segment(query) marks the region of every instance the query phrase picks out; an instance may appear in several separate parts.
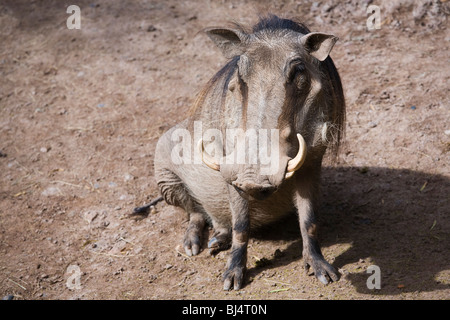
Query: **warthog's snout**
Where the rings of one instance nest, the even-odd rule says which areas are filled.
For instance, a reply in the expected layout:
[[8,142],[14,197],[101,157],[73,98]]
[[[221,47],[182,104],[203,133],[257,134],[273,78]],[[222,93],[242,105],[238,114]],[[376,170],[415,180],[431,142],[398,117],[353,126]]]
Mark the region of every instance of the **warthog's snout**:
[[276,191],[277,188],[275,186],[268,184],[263,185],[245,181],[243,182],[235,181],[231,183],[237,191],[238,191],[240,195],[246,198],[246,195],[258,200],[263,200],[269,197],[272,193]]

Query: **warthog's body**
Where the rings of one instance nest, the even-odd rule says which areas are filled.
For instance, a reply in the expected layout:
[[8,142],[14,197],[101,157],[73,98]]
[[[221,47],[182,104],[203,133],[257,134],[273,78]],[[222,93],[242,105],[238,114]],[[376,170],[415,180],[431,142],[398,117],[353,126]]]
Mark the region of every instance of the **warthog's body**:
[[[162,195],[167,203],[183,208],[189,215],[190,221],[184,240],[185,251],[191,256],[200,252],[202,230],[206,222],[212,224],[215,232],[208,245],[213,253],[232,247],[231,253],[224,276],[224,289],[230,289],[233,283],[236,290],[241,287],[246,265],[246,252],[250,228],[267,225],[297,210],[303,241],[303,256],[306,266],[312,267],[318,279],[325,283],[340,278],[335,269],[324,260],[317,242],[314,214],[318,206],[317,200],[321,164],[323,155],[328,145],[337,146],[341,136],[345,111],[345,105],[339,76],[328,54],[337,39],[333,36],[319,33],[311,33],[301,24],[270,15],[253,27],[253,34],[238,26],[231,29],[207,29],[207,34],[231,61],[216,74],[200,94],[189,118],[164,134],[159,140],[155,155],[155,175]],[[201,121],[202,130],[217,129],[226,137],[226,130],[232,127],[259,133],[261,129],[277,129],[279,134],[277,142],[278,154],[271,153],[271,161],[276,165],[270,173],[263,172],[261,163],[248,161],[248,156],[244,163],[229,163],[216,154],[214,159],[202,150],[202,139],[197,149],[197,139],[205,138],[195,133],[196,121]],[[175,151],[181,142],[175,138],[180,128],[189,133],[191,139],[182,153],[194,151],[190,163],[186,163],[186,155]],[[231,151],[225,147],[226,143],[217,139],[204,145],[229,155]],[[254,148],[247,138],[246,150]],[[207,165],[193,160],[202,158]],[[301,152],[303,144],[307,151]]]

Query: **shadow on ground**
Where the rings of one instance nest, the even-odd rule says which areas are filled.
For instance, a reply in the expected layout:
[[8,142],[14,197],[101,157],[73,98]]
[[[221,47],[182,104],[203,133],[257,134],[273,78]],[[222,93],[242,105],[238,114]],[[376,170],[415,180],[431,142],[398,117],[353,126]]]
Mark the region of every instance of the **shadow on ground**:
[[[324,248],[338,244],[348,244],[348,249],[335,253],[333,265],[337,268],[346,270],[344,276],[348,279],[358,292],[383,295],[395,295],[404,292],[427,292],[440,289],[449,289],[448,270],[450,266],[450,254],[447,247],[450,242],[450,215],[449,209],[450,179],[444,176],[412,171],[373,167],[347,168],[323,168],[322,183],[323,202],[319,218],[321,246]],[[282,240],[292,241],[288,247],[262,267],[255,267],[248,270],[249,277],[253,277],[265,270],[287,265],[301,258],[301,243],[297,222],[292,218],[274,226],[269,230],[256,233],[255,237],[267,240]],[[369,290],[366,283],[369,275],[366,270],[368,265],[378,265],[381,272],[381,290]]]

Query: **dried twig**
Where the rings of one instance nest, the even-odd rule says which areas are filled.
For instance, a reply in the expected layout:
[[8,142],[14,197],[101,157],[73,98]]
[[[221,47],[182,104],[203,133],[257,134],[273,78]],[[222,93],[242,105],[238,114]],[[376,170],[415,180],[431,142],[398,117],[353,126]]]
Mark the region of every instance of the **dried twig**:
[[292,286],[291,284],[282,282],[280,281],[271,280],[267,279],[262,279],[267,282],[271,282],[277,284],[279,284],[287,286]]
[[276,289],[268,291],[268,293],[275,293],[283,291],[287,291],[291,289],[289,288],[284,288],[282,289]]
[[26,291],[27,289],[23,286],[9,278],[6,280],[8,280],[21,288]]
[[75,187],[79,188],[83,188],[83,186],[74,184],[68,182],[57,180],[53,181],[50,182],[52,183],[59,183]]

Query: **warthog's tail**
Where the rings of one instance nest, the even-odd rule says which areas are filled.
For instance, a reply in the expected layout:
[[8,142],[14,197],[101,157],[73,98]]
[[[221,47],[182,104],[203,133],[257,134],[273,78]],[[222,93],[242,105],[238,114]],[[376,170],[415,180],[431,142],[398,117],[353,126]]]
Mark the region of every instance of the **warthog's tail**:
[[149,213],[150,207],[155,205],[159,202],[163,200],[163,197],[161,196],[153,200],[149,203],[143,206],[134,208],[132,214],[142,215],[146,215]]

